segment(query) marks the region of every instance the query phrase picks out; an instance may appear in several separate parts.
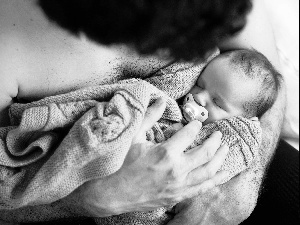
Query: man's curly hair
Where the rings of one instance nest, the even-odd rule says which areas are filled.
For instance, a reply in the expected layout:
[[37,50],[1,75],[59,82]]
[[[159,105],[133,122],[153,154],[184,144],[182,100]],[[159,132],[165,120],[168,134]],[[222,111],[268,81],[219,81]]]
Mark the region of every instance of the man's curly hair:
[[133,46],[140,54],[150,54],[155,53],[159,50],[167,52],[174,58],[188,60],[199,57],[203,57],[206,52],[214,48],[226,37],[233,35],[242,29],[246,23],[246,17],[252,6],[252,0],[39,0],[38,3],[49,18],[64,28],[75,34],[84,33],[90,38],[98,42],[106,45],[124,43]]

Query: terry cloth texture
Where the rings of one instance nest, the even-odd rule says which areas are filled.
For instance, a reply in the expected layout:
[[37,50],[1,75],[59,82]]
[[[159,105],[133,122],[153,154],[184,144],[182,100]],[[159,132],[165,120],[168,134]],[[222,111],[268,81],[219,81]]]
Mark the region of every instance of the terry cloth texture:
[[[169,138],[175,132],[169,127],[173,123],[182,122],[182,116],[180,108],[175,100],[187,94],[208,62],[199,64],[175,64],[159,72],[158,76],[145,80],[132,79],[113,84],[91,87],[65,94],[46,98],[39,101],[26,104],[13,104],[10,109],[11,126],[0,128],[0,218],[8,221],[31,222],[71,217],[75,215],[59,207],[59,201],[68,195],[84,183],[90,180],[106,177],[116,172],[122,165],[131,143],[143,120],[147,108],[157,99],[163,96],[167,101],[167,108],[161,120],[147,134],[148,139],[154,142],[160,142]],[[235,176],[249,166],[258,153],[260,140],[260,128],[258,124],[243,118],[233,118],[204,127],[196,144],[200,143],[215,130],[220,130],[224,133],[223,142],[227,142],[231,147],[231,152],[222,168],[231,172],[231,176]],[[122,215],[122,222],[118,224],[162,224],[170,218],[166,213],[166,209],[159,209],[153,213],[134,213]]]

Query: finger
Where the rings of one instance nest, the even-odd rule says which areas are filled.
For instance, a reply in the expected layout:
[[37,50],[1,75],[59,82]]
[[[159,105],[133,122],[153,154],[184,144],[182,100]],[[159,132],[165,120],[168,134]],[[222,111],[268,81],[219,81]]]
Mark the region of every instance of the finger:
[[144,119],[139,130],[138,130],[134,139],[133,138],[133,143],[142,142],[146,140],[146,132],[151,129],[154,125],[162,116],[164,112],[166,107],[166,103],[165,99],[161,98],[159,98],[148,108],[145,114]]
[[157,121],[161,118],[166,108],[166,100],[163,98],[159,98],[147,109],[142,125],[139,132],[143,132],[144,133],[152,128]]
[[188,195],[186,198],[190,198],[205,194],[206,192],[211,190],[216,187],[224,183],[224,179],[225,180],[230,176],[228,171],[221,171],[217,173],[216,174],[216,175],[210,179],[198,185],[193,186],[189,188]]
[[202,127],[202,123],[200,121],[196,121],[196,120],[191,122],[176,133],[162,145],[167,149],[173,150],[171,151],[175,153],[181,154],[192,144],[196,137]]
[[214,156],[219,148],[222,142],[222,133],[218,131],[212,134],[203,144],[203,145],[195,147],[186,153],[186,160],[193,166],[190,168],[194,169],[200,166],[205,164],[211,160],[212,160]]
[[229,151],[229,147],[226,145],[224,145],[219,148],[217,152],[211,161],[206,164],[206,165],[199,167],[191,172],[189,174],[187,178],[188,179],[187,183],[192,186],[195,185],[200,184],[212,178],[217,172],[220,169],[224,162]]
[[172,124],[171,127],[172,130],[175,131],[174,133],[178,132],[180,130],[184,127],[182,123],[174,123],[176,124]]
[[218,186],[225,183],[223,182],[226,180],[227,180],[230,175],[231,174],[227,171],[218,171],[215,176],[211,179],[204,182],[201,186],[200,194],[203,194]]

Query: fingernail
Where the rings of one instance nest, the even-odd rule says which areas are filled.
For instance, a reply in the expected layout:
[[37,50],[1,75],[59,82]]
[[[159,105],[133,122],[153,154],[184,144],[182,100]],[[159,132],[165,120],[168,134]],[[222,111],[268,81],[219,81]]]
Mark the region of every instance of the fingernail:
[[197,124],[199,127],[200,130],[202,127],[202,122],[198,120],[194,120],[193,122],[197,123]]
[[223,136],[223,135],[220,131],[216,131],[214,134],[219,137],[222,138]]

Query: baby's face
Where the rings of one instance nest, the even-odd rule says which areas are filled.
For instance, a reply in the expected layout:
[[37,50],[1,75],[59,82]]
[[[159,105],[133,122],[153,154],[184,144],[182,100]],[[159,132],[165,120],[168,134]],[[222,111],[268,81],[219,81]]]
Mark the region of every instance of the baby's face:
[[196,103],[206,108],[209,114],[208,119],[204,123],[204,125],[211,122],[236,116],[241,116],[245,115],[244,104],[255,98],[257,90],[257,85],[255,81],[246,78],[244,74],[240,75],[239,71],[235,71],[230,64],[228,59],[223,57],[218,57],[210,63],[198,79],[197,83],[190,92],[193,96]]

